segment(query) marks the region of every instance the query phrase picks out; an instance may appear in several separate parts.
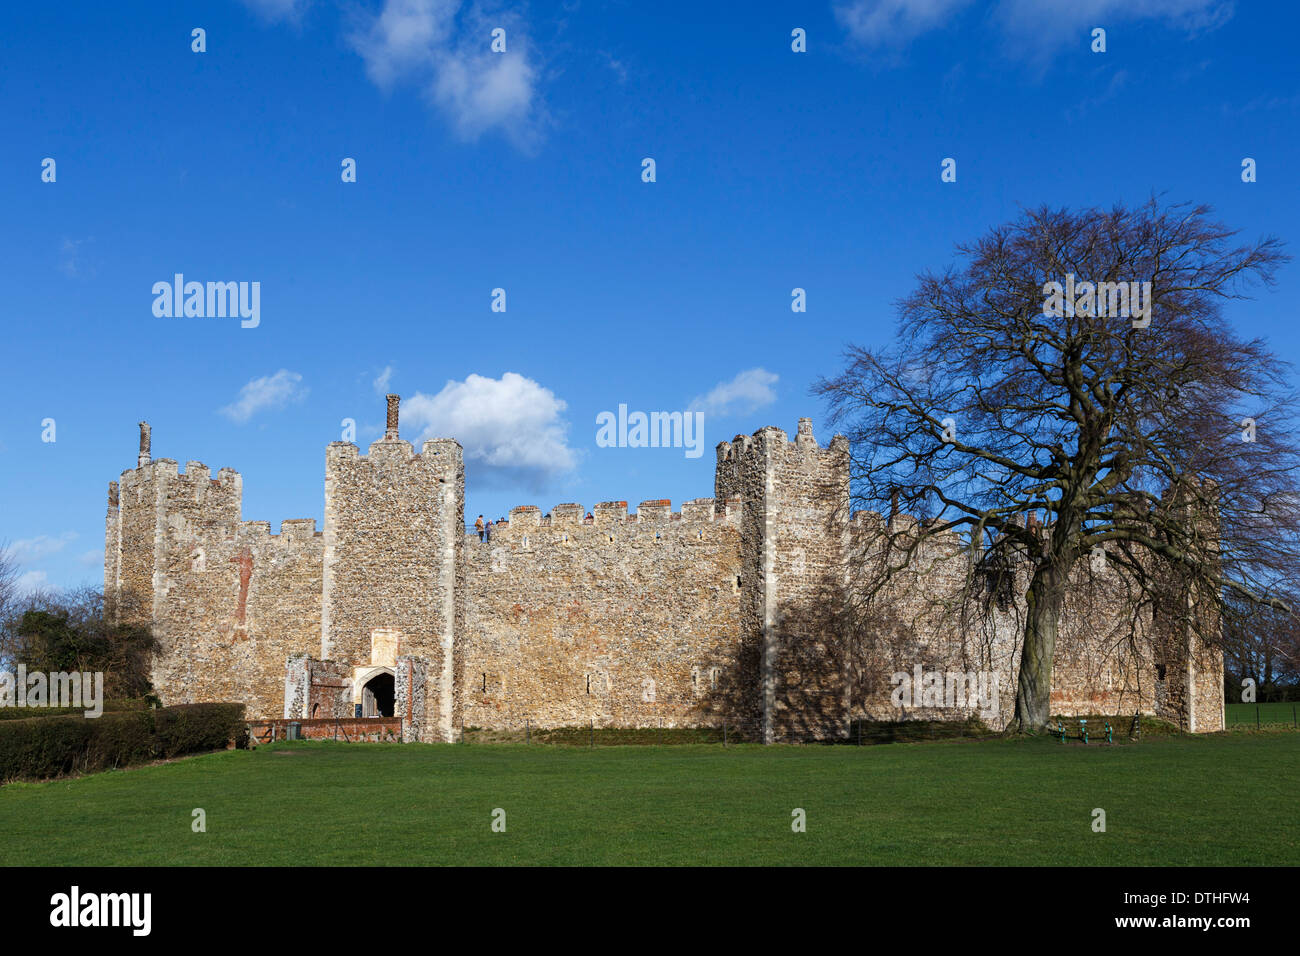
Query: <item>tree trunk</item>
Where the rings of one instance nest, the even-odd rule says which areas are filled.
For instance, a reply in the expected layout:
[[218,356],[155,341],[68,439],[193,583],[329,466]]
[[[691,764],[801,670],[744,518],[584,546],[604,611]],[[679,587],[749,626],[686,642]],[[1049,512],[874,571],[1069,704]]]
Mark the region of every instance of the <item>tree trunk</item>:
[[1023,733],[1034,734],[1045,728],[1050,716],[1050,695],[1055,647],[1068,574],[1058,566],[1045,561],[1035,570],[1026,595],[1026,623],[1015,707],[1015,716],[1009,729]]

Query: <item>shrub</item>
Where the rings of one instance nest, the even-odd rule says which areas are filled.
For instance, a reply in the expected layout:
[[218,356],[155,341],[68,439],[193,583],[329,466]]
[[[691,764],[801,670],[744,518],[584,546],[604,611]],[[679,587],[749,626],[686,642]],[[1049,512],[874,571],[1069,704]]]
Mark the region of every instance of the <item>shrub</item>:
[[208,750],[223,749],[231,739],[238,740],[245,728],[244,704],[224,703],[193,703],[160,709],[154,712],[155,734],[161,757],[169,757]]
[[146,761],[154,756],[156,748],[152,715],[145,710],[105,713],[99,718],[84,721],[93,727],[80,770],[93,771],[116,768]]
[[231,739],[238,741],[246,735],[243,703],[186,704],[155,710],[135,708],[106,712],[98,718],[88,719],[79,714],[0,720],[0,783],[16,779],[43,779],[79,772],[88,772],[127,766],[152,759],[226,748]]
[[[71,707],[18,708],[11,706],[0,707],[0,720],[21,720],[60,716],[83,716],[87,708],[81,706]],[[143,711],[149,707],[149,698],[138,698],[134,699],[104,700],[102,707],[104,713],[123,711]]]
[[0,722],[0,780],[6,781],[19,778],[47,778],[73,772],[79,758],[86,750],[92,731],[93,722],[79,717],[54,717]]

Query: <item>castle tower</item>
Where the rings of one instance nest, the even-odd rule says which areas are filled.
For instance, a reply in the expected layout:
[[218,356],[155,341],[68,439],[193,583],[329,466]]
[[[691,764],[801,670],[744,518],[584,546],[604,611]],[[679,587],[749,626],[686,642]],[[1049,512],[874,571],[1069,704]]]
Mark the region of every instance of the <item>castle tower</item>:
[[[1224,702],[1224,666],[1221,640],[1222,618],[1218,604],[1207,583],[1176,573],[1163,574],[1163,594],[1154,607],[1155,694],[1157,715],[1175,722],[1183,729],[1192,733],[1222,731],[1225,725]],[[1217,492],[1213,483],[1195,483],[1191,486],[1167,489],[1163,502],[1189,531],[1180,545],[1198,556],[1206,564],[1216,562],[1219,550],[1219,519],[1216,506]]]
[[741,545],[742,639],[756,643],[760,660],[759,710],[765,743],[796,736],[836,736],[847,731],[848,689],[842,650],[834,645],[835,621],[844,592],[849,529],[849,446],[844,436],[836,436],[828,448],[821,448],[813,435],[811,419],[801,418],[793,443],[781,428],[769,427],[718,445],[714,500],[742,499]]
[[[371,444],[365,457],[353,443],[332,442],[326,453],[323,590],[321,622],[321,658],[358,668],[359,679],[386,669],[396,681],[401,657],[419,660],[430,684],[420,696],[424,701],[421,739],[450,740],[455,707],[454,661],[456,638],[463,625],[462,551],[464,546],[464,465],[461,444],[448,438],[425,441],[419,453],[399,435],[399,396],[388,395],[385,437]],[[409,692],[404,686],[396,691],[399,697]]]
[[105,608],[110,620],[148,626],[161,645],[153,667],[153,684],[173,702],[195,698],[188,678],[201,637],[194,612],[176,606],[172,599],[174,584],[195,566],[195,554],[205,554],[203,544],[211,540],[233,538],[239,526],[242,498],[242,477],[232,469],[222,469],[214,480],[206,464],[190,461],[182,474],[175,460],[152,458],[150,424],[140,421],[137,465],[109,484],[105,545]]

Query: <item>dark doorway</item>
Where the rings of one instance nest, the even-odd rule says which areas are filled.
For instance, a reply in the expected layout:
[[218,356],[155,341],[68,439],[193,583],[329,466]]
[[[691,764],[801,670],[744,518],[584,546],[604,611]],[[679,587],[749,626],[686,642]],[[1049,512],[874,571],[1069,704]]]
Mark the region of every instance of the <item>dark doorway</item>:
[[377,716],[390,717],[394,716],[395,690],[394,676],[386,673],[380,673],[371,678],[363,687],[363,716],[370,717]]

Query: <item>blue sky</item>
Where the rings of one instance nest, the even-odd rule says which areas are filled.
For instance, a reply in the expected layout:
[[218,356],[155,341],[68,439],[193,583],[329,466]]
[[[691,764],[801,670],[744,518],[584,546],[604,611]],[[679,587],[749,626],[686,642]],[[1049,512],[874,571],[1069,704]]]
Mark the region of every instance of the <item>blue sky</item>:
[[[153,455],[242,471],[245,520],[322,517],[324,450],[351,417],[363,448],[382,432],[385,390],[404,395],[403,437],[450,433],[467,446],[467,520],[522,504],[684,498],[711,496],[715,442],[810,414],[820,440],[830,439],[810,383],[837,370],[845,344],[885,345],[894,333],[894,305],[920,271],[949,264],[954,246],[1036,204],[1087,206],[1165,198],[1208,203],[1247,239],[1271,232],[1294,244],[1300,209],[1295,173],[1300,87],[1293,52],[1300,16],[1289,3],[1226,4],[1212,0],[998,0],[898,0],[788,4],[594,3],[477,5],[446,0],[8,5],[0,17],[5,371],[0,379],[0,538],[15,547],[28,585],[101,584],[106,484],[135,462],[137,420],[153,423]],[[623,404],[633,411],[704,410],[704,457],[689,459],[682,448],[597,448],[595,416]],[[154,316],[152,286],[178,273],[190,280],[260,282],[260,320]],[[1274,288],[1228,310],[1242,333],[1266,337],[1285,359],[1300,357],[1291,304],[1300,276],[1290,263]],[[943,158],[957,159],[957,182],[939,181]],[[1242,158],[1257,160],[1258,182],[1241,182]],[[1090,51],[1092,28],[1106,28],[1106,53]],[[793,288],[806,289],[807,313],[790,311]],[[356,159],[357,182],[341,182],[343,158]],[[506,53],[490,51],[494,27],[505,29]],[[793,29],[806,30],[807,53],[791,51]],[[494,288],[506,289],[506,312],[491,311]],[[655,159],[656,182],[642,182],[643,158]],[[206,52],[192,51],[192,29],[205,29]],[[44,158],[55,159],[55,182],[41,181]]]

